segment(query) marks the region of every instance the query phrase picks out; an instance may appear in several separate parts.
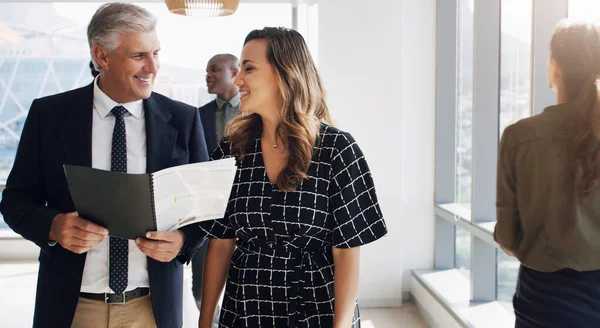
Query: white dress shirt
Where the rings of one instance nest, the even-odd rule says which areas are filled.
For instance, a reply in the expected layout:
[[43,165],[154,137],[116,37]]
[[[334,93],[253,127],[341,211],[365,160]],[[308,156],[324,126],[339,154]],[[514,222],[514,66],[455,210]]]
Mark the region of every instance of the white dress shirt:
[[[98,86],[98,78],[94,80],[93,103],[92,142],[92,168],[111,171],[111,160],[112,138],[115,120],[111,110],[116,106],[121,105],[128,110],[124,117],[126,132],[127,158],[127,173],[146,173],[146,131],[143,104],[142,100],[134,102],[121,104],[117,103],[107,96]],[[82,279],[81,292],[96,293],[110,293],[114,292],[109,288],[109,236],[88,251]],[[129,240],[128,272],[128,286],[125,291],[133,290],[138,287],[149,287],[149,281],[146,256],[139,250],[134,241]]]

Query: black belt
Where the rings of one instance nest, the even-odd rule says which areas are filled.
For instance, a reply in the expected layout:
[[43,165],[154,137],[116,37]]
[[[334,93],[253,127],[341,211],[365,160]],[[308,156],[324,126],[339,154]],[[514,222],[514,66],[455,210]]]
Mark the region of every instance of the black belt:
[[89,293],[81,292],[79,296],[87,299],[103,301],[108,304],[123,304],[128,301],[144,296],[149,295],[150,291],[150,288],[136,288],[136,289],[119,294],[103,293]]

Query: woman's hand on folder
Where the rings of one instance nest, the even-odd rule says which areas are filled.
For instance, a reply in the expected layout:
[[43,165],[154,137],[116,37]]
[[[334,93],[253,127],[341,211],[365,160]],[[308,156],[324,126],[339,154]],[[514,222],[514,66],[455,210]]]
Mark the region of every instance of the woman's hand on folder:
[[69,212],[71,213],[59,214],[54,217],[49,234],[49,240],[56,241],[64,248],[78,254],[84,253],[103,240],[108,234],[108,230],[79,216],[77,212]]
[[140,238],[136,238],[136,244],[141,251],[147,256],[161,262],[169,262],[177,256],[181,249],[184,243],[184,233],[178,230],[169,232],[167,231],[152,231],[145,234],[148,239]]

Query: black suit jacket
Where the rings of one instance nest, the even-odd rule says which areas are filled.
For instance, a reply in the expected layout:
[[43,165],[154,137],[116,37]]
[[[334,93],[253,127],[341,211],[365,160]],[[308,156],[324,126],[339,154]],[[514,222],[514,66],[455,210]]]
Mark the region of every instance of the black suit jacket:
[[200,117],[204,128],[206,144],[208,149],[209,155],[216,149],[220,141],[217,137],[216,130],[216,113],[218,109],[217,105],[216,100],[210,102],[199,108]]
[[[79,295],[86,254],[75,254],[58,245],[48,246],[48,235],[54,216],[60,213],[73,212],[75,208],[69,193],[62,164],[92,166],[92,148],[93,83],[85,87],[59,94],[34,100],[24,126],[13,168],[8,178],[0,208],[6,222],[13,230],[40,247],[38,280],[33,327],[70,327],[74,315]],[[195,108],[153,92],[150,97],[143,101],[144,106],[147,141],[147,173],[173,166],[208,160],[202,125]],[[148,257],[148,269],[154,314],[158,327],[182,327],[182,263],[189,260],[190,254],[183,254],[177,259],[164,264]],[[201,239],[200,229],[192,225],[182,229],[185,235],[186,244],[192,244],[192,249]]]

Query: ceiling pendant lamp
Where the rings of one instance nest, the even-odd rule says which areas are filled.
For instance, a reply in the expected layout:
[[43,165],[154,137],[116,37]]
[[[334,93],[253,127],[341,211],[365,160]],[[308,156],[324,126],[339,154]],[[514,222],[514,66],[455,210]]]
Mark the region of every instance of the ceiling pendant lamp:
[[189,16],[203,16],[207,17],[226,16],[234,14],[239,4],[239,0],[164,0],[168,8],[172,13]]

